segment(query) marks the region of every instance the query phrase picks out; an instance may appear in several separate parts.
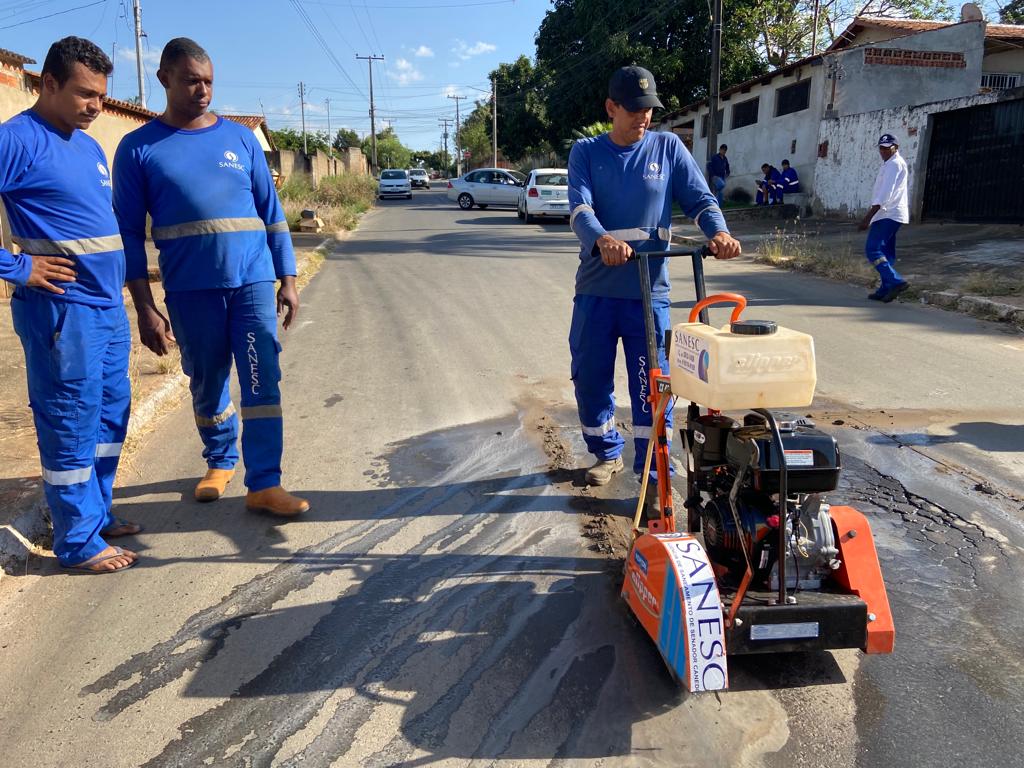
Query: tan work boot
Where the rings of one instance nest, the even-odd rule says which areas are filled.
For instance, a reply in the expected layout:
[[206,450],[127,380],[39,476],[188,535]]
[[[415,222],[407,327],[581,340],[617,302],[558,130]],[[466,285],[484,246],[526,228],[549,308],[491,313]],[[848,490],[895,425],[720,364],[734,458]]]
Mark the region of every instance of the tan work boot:
[[235,473],[235,469],[225,469],[209,468],[204,477],[197,485],[195,489],[195,499],[200,502],[213,502],[221,497]]
[[249,491],[246,498],[246,508],[251,511],[267,512],[273,515],[284,517],[292,517],[309,510],[310,506],[306,500],[290,494],[280,486],[276,486],[258,491]]
[[585,478],[587,485],[600,486],[608,484],[611,480],[613,475],[623,470],[624,466],[621,456],[611,460],[600,460],[587,471]]

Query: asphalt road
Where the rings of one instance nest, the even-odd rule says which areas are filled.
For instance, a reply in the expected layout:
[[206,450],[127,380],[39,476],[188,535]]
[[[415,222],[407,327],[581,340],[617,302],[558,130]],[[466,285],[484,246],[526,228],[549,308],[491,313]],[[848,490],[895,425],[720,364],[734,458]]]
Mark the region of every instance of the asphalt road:
[[[189,500],[203,467],[189,407],[176,410],[122,474],[118,512],[147,526],[135,543],[145,559],[137,569],[109,577],[66,576],[42,558],[0,587],[0,750],[4,765],[204,766],[576,765],[581,766],[1005,766],[1018,760],[1024,699],[1021,502],[1011,497],[1022,475],[1019,402],[1014,402],[1024,343],[996,326],[917,306],[868,304],[856,289],[741,262],[709,265],[709,287],[752,296],[750,313],[815,333],[819,363],[819,425],[836,430],[845,451],[844,483],[832,500],[853,502],[871,517],[897,620],[897,653],[867,658],[857,652],[745,658],[731,662],[733,689],[722,695],[684,696],[671,683],[654,648],[629,620],[616,597],[626,515],[635,484],[624,476],[599,494],[580,489],[570,468],[585,463],[575,421],[566,349],[576,248],[565,224],[523,225],[510,210],[460,211],[436,190],[379,206],[333,254],[305,292],[299,324],[285,336],[286,483],[314,504],[308,516],[286,523],[244,511],[239,477],[227,498],[206,507]],[[680,320],[690,295],[684,264],[673,265]],[[972,489],[982,479],[994,494]]]

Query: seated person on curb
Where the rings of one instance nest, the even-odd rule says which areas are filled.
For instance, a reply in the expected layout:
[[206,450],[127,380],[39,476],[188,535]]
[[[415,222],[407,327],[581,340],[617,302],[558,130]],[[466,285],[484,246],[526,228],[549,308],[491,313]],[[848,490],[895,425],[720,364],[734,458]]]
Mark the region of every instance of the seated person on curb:
[[[620,338],[624,349],[632,411],[632,432],[635,450],[633,469],[640,476],[653,423],[651,404],[646,400],[648,365],[638,262],[628,260],[634,250],[649,250],[654,316],[661,368],[668,370],[663,332],[670,327],[667,261],[655,254],[670,248],[672,206],[675,201],[702,230],[716,259],[731,259],[740,254],[740,244],[729,235],[724,217],[699,168],[679,137],[673,133],[648,131],[654,107],[661,107],[650,71],[630,65],[617,70],[610,80],[605,108],[612,123],[612,132],[575,142],[568,162],[571,227],[581,243],[570,332],[571,373],[584,440],[597,462],[585,473],[588,485],[605,485],[625,467],[621,456],[626,440],[616,427],[614,385],[617,350]],[[671,410],[664,416],[671,435]]]
[[781,174],[782,182],[782,194],[793,194],[801,192],[799,177],[795,169],[791,167],[788,159],[784,159],[781,164],[782,170]]
[[765,177],[757,181],[758,192],[756,198],[757,205],[781,204],[783,193],[783,181],[782,176],[777,169],[769,164],[765,163],[760,167]]

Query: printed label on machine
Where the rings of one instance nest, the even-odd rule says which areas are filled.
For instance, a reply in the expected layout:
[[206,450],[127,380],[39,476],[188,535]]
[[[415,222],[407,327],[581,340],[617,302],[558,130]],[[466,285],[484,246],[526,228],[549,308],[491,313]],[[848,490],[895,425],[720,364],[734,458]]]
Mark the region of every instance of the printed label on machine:
[[674,367],[680,369],[704,382],[708,382],[709,378],[708,370],[710,363],[710,359],[707,342],[699,337],[682,331],[675,331],[672,345],[675,359]]
[[774,640],[815,638],[819,636],[819,622],[800,622],[798,623],[789,623],[758,625],[752,625],[750,629],[750,640]]
[[681,594],[682,621],[674,621],[675,631],[684,634],[683,638],[670,638],[686,653],[686,668],[681,670],[676,653],[676,669],[681,676],[685,675],[688,688],[693,692],[725,689],[729,685],[725,649],[723,610],[714,574],[706,554],[699,542],[690,536],[677,539],[664,538],[666,548],[671,558],[675,573],[679,580],[677,589]]
[[814,455],[812,450],[785,450],[786,463],[788,467],[814,467]]

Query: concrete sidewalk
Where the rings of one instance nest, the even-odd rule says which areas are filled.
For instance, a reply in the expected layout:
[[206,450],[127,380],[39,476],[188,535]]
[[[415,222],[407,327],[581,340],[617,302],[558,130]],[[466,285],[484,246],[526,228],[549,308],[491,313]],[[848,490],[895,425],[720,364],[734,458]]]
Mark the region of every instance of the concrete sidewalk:
[[[0,301],[0,426],[4,435],[0,445],[0,575],[15,572],[26,563],[28,554],[38,547],[49,547],[51,530],[47,505],[43,497],[36,437],[27,395],[24,353],[13,329],[8,298]],[[132,457],[144,438],[156,428],[162,416],[187,397],[187,380],[180,368],[180,357],[176,349],[168,357],[158,358],[140,344],[134,311],[126,289],[125,297],[133,335],[133,346],[129,371],[133,391],[132,414],[117,483],[132,469]],[[292,233],[300,277],[313,252],[329,239],[324,235]],[[164,293],[158,281],[151,285],[159,307],[163,305]],[[150,254],[151,265],[156,263],[155,251]]]
[[[1010,322],[1024,326],[1024,226],[929,222],[902,226],[897,239],[898,269],[913,287],[901,300],[921,302],[987,319]],[[863,253],[866,232],[859,231],[855,222],[826,219],[783,219],[781,214],[767,215],[768,211],[726,211],[731,232],[744,243],[745,252],[757,254],[758,261],[797,269],[856,284],[873,285],[877,283],[876,273],[866,262]],[[674,220],[674,231],[687,235],[696,230],[687,219]]]

